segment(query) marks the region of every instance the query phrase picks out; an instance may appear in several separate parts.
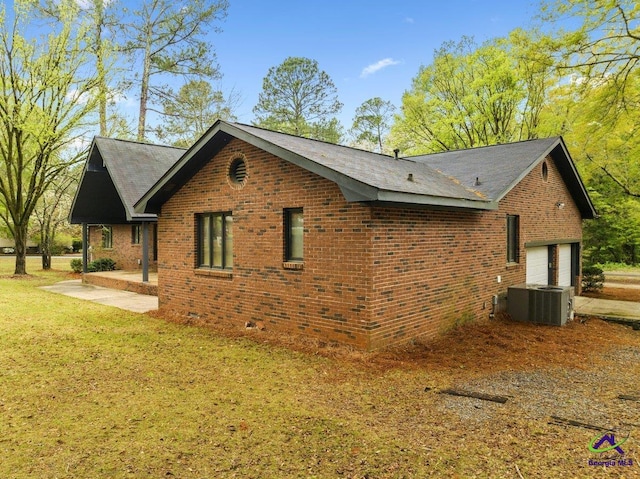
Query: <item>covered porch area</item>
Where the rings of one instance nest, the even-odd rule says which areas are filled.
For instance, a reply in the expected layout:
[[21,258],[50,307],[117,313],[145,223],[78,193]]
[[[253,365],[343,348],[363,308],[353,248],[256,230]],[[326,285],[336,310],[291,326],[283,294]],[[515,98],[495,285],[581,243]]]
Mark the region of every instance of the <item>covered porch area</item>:
[[[95,137],[89,150],[78,188],[74,198],[69,217],[71,224],[82,224],[83,254],[83,282],[100,286],[157,296],[157,274],[152,271],[157,260],[157,236],[154,231],[158,215],[151,213],[135,213],[134,205],[142,196],[184,153],[186,149],[100,137]],[[91,260],[109,258],[116,262],[117,271],[101,273],[88,273],[88,265]]]

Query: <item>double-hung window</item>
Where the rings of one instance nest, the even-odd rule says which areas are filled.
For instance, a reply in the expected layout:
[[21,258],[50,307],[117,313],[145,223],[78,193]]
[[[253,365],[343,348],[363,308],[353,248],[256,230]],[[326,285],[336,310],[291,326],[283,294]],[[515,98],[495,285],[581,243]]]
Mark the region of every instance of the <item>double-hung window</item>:
[[284,209],[285,229],[285,261],[290,262],[302,262],[304,258],[303,253],[304,223],[302,208]]
[[223,212],[219,213],[209,213],[197,215],[197,220],[198,236],[197,245],[198,267],[205,268],[232,269],[233,263],[233,218],[231,212]]
[[507,263],[515,263],[519,262],[519,216],[515,215],[507,215]]

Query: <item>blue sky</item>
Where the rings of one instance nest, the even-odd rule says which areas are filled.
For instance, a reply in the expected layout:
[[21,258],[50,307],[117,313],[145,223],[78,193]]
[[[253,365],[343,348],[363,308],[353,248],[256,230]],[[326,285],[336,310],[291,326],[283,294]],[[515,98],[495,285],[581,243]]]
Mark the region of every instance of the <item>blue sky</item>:
[[257,102],[263,79],[270,67],[279,65],[288,56],[300,56],[317,60],[321,69],[327,72],[337,87],[339,99],[345,105],[339,118],[345,129],[350,128],[355,110],[364,101],[376,95],[400,107],[403,92],[409,88],[420,67],[431,62],[434,50],[447,40],[457,41],[464,35],[473,36],[478,43],[494,37],[504,36],[517,27],[532,27],[538,10],[538,2],[527,0],[401,0],[394,1],[366,0],[269,0],[230,0],[228,15],[221,25],[223,32],[211,36],[223,76],[221,84],[225,90],[233,88],[243,99],[236,113],[240,122],[250,123],[253,118],[252,109]]

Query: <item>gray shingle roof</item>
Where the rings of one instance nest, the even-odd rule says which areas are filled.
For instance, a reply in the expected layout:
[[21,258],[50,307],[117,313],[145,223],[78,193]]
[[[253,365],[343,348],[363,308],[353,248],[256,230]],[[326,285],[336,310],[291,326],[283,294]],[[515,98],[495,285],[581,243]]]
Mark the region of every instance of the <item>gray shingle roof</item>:
[[242,124],[217,121],[162,177],[136,204],[136,211],[157,213],[166,200],[208,161],[233,138],[237,138],[337,183],[348,201],[360,201],[375,204],[390,204],[481,209],[496,209],[498,201],[530,171],[549,154],[553,156],[584,217],[593,217],[595,211],[561,137],[397,159],[390,156],[290,135]]
[[98,137],[95,144],[129,214],[134,215],[133,206],[184,153],[186,149]]
[[[235,127],[250,134],[263,139],[273,144],[357,181],[383,191],[392,191],[418,195],[427,195],[435,197],[460,198],[476,201],[485,199],[476,193],[453,181],[449,181],[444,175],[427,164],[392,157],[362,150],[294,136],[236,123]],[[408,179],[411,173],[412,181]]]
[[449,177],[454,178],[462,184],[479,192],[485,197],[494,201],[498,201],[525,175],[541,160],[545,158],[558,143],[560,137],[556,137],[489,146],[410,157],[410,160],[427,165]]

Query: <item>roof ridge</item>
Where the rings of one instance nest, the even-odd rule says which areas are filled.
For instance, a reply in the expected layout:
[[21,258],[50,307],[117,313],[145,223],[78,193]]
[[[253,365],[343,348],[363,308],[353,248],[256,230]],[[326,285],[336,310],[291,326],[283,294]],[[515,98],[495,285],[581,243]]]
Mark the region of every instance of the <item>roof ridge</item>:
[[421,154],[413,155],[406,157],[407,159],[421,157],[451,153],[460,152],[490,148],[502,147],[507,146],[513,146],[525,143],[532,142],[548,140],[557,140],[562,137],[558,135],[542,138],[535,138],[524,140],[515,141],[515,142],[498,143],[491,145],[484,145],[466,148],[461,148]]
[[106,140],[136,144],[143,146],[151,146],[156,147],[169,148],[179,150],[186,150],[187,148],[169,145],[164,144],[152,143],[144,141],[123,139],[119,138],[108,137],[100,135],[95,135],[94,138],[96,140],[100,139],[101,140]]
[[[305,137],[293,134],[270,129],[254,125],[237,122],[226,122],[233,126],[235,125],[258,129],[265,132],[274,133],[298,139],[307,140],[311,142],[321,143],[329,146],[342,148],[380,156],[389,159],[396,161],[393,156],[368,150],[361,148],[345,145],[333,143],[328,141]],[[397,158],[401,160],[405,158]]]

